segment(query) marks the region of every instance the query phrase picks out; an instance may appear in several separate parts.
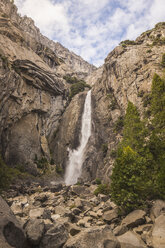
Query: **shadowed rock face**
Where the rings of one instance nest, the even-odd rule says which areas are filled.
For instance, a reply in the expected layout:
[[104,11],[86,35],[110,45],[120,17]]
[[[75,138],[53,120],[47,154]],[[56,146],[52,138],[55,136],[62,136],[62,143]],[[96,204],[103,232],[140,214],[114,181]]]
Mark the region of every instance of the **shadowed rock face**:
[[5,201],[0,197],[0,210],[1,208],[0,215],[0,247],[7,248],[13,247],[18,248],[28,248],[26,241],[25,235],[16,218]]

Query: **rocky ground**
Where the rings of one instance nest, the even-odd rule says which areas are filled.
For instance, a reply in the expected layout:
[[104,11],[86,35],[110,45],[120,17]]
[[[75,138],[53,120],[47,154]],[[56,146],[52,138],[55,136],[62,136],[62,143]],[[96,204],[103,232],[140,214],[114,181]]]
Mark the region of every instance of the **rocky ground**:
[[5,196],[10,208],[7,205],[4,200],[0,197],[0,243],[3,248],[15,247],[22,248],[26,247],[39,248],[60,248],[62,247],[69,248],[142,248],[146,247],[153,248],[165,248],[165,202],[158,200],[151,203],[151,208],[144,210],[138,209],[128,214],[127,216],[119,215],[117,206],[111,200],[109,196],[101,194],[97,196],[93,193],[97,187],[94,181],[93,184],[88,184],[68,186],[60,184],[50,186],[42,187],[37,183],[33,183],[29,188],[29,185],[23,185],[10,189]]

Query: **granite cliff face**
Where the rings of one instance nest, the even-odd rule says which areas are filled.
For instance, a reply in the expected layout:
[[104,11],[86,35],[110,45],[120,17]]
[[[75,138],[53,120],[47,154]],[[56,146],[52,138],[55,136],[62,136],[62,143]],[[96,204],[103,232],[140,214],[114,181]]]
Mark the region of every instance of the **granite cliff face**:
[[[63,78],[63,75],[67,73],[74,73],[73,68],[75,71],[79,63],[79,71],[85,75],[95,68],[73,53],[73,62],[75,68],[69,67],[67,64],[70,59],[64,61],[58,57],[56,51],[54,52],[56,44],[50,41],[45,37],[40,34],[39,29],[36,28],[32,20],[26,17],[22,18],[17,14],[17,8],[9,1],[3,0],[0,4],[0,83],[0,90],[1,94],[0,99],[0,152],[7,163],[11,165],[22,164],[32,173],[36,173],[36,165],[33,160],[41,159],[44,155],[49,161],[54,154],[54,150],[51,151],[49,146],[54,138],[55,133],[62,115],[68,102],[68,90],[69,86]],[[67,49],[63,48],[65,52],[67,58],[72,55]],[[58,74],[59,67],[64,67],[63,74]],[[62,47],[59,43],[57,47]],[[74,62],[75,57],[77,62]]]
[[93,119],[94,125],[93,134],[95,143],[90,144],[97,148],[96,151],[88,159],[88,164],[92,166],[87,168],[89,169],[96,168],[96,178],[101,176],[107,182],[111,173],[114,160],[111,155],[112,150],[116,148],[117,143],[122,139],[122,133],[118,125],[120,124],[120,120],[125,113],[127,106],[129,100],[135,104],[142,115],[147,109],[144,103],[145,98],[151,89],[152,80],[154,73],[156,73],[163,77],[163,67],[161,66],[162,56],[165,50],[165,23],[159,23],[153,29],[146,32],[141,35],[133,42],[127,41],[123,42],[111,52],[105,60],[105,62],[101,79],[97,80],[97,77],[92,91],[93,99]]
[[[56,67],[55,70],[57,71],[59,70],[61,74],[63,71],[63,74],[68,73],[75,73],[80,76],[83,77],[87,76],[91,72],[96,69],[96,67],[83,60],[81,57],[70,51],[59,43],[60,42],[55,42],[49,39],[41,34],[39,29],[35,26],[34,21],[30,18],[26,16],[22,17],[17,13],[17,7],[11,3],[10,2],[9,0],[2,0],[1,3],[1,10],[9,16],[10,16],[12,22],[17,23],[15,24],[24,31],[24,35],[26,36],[26,40],[29,39],[29,43],[31,43],[31,38],[32,38],[37,42],[39,46],[46,46],[49,51],[48,55],[50,53],[57,56],[60,60],[62,62],[66,62],[61,64],[60,68]],[[42,51],[42,55],[46,52],[48,52],[48,51]],[[53,67],[55,66],[50,66]]]

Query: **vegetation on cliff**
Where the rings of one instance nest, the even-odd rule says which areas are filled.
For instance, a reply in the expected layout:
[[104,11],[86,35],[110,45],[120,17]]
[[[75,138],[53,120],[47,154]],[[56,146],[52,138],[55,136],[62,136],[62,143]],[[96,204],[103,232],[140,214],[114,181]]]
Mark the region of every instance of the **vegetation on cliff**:
[[165,149],[165,80],[156,74],[155,73],[152,83],[152,90],[150,96],[150,103],[148,109],[151,115],[149,120],[145,122],[141,120],[137,108],[129,101],[124,121],[123,139],[118,147],[116,160],[115,160],[113,172],[111,177],[112,181],[111,186],[111,192],[112,198],[118,206],[119,206],[127,212],[144,205],[147,199],[153,199],[158,197],[164,199],[165,199],[165,155],[164,153]]
[[81,80],[75,77],[72,77],[68,75],[67,75],[63,77],[66,81],[67,83],[71,84],[71,86],[69,92],[69,99],[70,101],[73,97],[74,96],[80,92],[84,91],[86,87],[87,88],[91,88],[90,85],[89,85],[83,80]]

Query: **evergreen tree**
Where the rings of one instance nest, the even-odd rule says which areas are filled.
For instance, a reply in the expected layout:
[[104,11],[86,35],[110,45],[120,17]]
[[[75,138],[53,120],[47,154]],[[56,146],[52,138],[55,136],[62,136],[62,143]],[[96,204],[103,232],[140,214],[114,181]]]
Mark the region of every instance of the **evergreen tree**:
[[112,182],[111,185],[111,190],[112,198],[117,205],[121,207],[127,212],[142,205],[148,196],[151,194],[152,180],[150,171],[152,170],[150,163],[152,160],[152,155],[150,152],[146,143],[146,138],[148,134],[144,124],[140,119],[140,116],[137,109],[133,104],[134,103],[129,102],[124,120],[124,124],[123,139],[118,148],[117,157],[114,166],[111,178]]
[[154,174],[154,187],[156,190],[157,196],[161,197],[161,198],[165,199],[165,80],[161,79],[159,75],[155,74],[153,78],[152,84],[151,101],[151,106],[150,108],[152,116],[152,124],[153,128],[152,132],[150,136],[149,148],[152,154],[153,154]]
[[146,159],[141,156],[136,152],[128,146],[127,147],[119,148],[117,158],[115,162],[113,172],[111,178],[112,181],[111,186],[111,196],[113,201],[120,207],[127,212],[128,212],[143,205],[146,198],[147,191],[146,190],[147,181],[145,180],[147,179],[146,174]]

